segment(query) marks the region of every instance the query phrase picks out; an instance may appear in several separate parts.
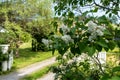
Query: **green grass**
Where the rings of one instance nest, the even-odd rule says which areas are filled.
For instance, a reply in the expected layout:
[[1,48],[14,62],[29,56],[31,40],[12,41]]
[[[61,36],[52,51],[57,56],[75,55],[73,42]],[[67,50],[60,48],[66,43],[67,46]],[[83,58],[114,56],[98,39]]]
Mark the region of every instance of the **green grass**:
[[112,50],[108,51],[108,53],[119,53],[119,49],[120,48],[116,47]]
[[31,51],[31,48],[30,43],[25,43],[20,47],[19,56],[19,57],[14,59],[14,62],[13,67],[19,69],[19,68],[23,68],[23,67],[27,66],[36,62],[40,62],[41,61],[52,57],[57,55],[56,51],[54,55],[52,55],[52,52],[48,51],[50,52],[35,52]]
[[48,73],[49,71],[50,66],[48,66],[46,67],[41,70],[31,74],[32,75],[28,75],[26,76],[22,79],[20,80],[36,80],[38,78],[42,77],[43,75]]
[[54,64],[47,66],[40,70],[38,70],[38,71],[26,76],[20,80],[35,80],[41,77],[46,74],[50,71],[51,66],[56,66],[57,64],[58,63],[54,63]]

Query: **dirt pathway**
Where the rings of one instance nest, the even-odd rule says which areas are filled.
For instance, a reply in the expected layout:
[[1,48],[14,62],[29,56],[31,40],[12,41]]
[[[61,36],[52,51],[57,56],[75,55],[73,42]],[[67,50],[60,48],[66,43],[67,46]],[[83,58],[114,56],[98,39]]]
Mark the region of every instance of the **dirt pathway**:
[[54,78],[55,74],[51,72],[38,79],[36,80],[54,80]]
[[[26,67],[18,70],[7,75],[4,75],[0,76],[0,80],[18,80],[23,77],[29,74],[31,74],[31,73],[41,69],[42,68],[51,64],[55,63],[55,57],[48,59],[41,62],[38,62],[36,63]],[[43,80],[44,80],[44,79],[43,78]]]

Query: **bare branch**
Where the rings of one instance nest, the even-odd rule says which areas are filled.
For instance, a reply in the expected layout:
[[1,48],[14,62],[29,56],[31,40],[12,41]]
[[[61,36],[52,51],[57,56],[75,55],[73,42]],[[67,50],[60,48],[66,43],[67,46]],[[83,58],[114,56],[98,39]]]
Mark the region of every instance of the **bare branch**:
[[102,74],[106,74],[105,73],[102,68],[102,66],[98,58],[98,53],[97,56],[95,56],[91,57],[99,67],[100,71],[101,69]]
[[117,17],[120,18],[120,15],[118,13]]
[[[95,5],[101,8],[109,10],[115,10],[113,8],[109,8],[98,4],[94,1],[96,0],[93,0]],[[116,11],[120,11],[119,9],[115,9]]]

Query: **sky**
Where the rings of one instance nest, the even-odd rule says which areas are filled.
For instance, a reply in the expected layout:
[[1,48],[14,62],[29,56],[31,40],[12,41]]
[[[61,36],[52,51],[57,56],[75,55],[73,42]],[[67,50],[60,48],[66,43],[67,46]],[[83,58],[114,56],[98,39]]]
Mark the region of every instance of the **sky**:
[[[99,10],[95,13],[89,13],[89,15],[97,17],[98,16],[99,17],[105,15],[108,17],[109,16],[105,14],[105,11],[101,10]],[[79,9],[80,7],[82,12],[89,11],[92,9],[94,9],[94,7],[88,7],[90,6],[85,7],[81,7],[80,5]],[[110,20],[112,20],[115,19],[113,20],[117,19],[117,22],[115,23],[119,24],[120,22],[120,18],[118,18],[118,17],[114,15],[112,18],[114,18]],[[100,5],[101,5],[100,1],[102,0],[95,0],[96,3]],[[79,16],[79,12],[75,11],[74,11],[76,15],[78,14]],[[120,15],[120,10],[118,13],[119,17]],[[120,8],[120,3],[119,6]]]

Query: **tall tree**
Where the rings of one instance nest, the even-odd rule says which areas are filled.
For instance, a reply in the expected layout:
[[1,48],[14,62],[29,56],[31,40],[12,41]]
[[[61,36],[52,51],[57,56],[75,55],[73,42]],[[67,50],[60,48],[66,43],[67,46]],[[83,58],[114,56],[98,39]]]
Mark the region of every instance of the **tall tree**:
[[[17,1],[11,0],[5,0],[0,2],[0,17],[1,15],[0,20],[1,26],[8,30],[14,37],[13,39],[15,39],[14,42],[18,43],[18,44],[15,45],[19,47],[19,42],[24,41],[28,41],[30,38],[30,36],[32,32],[32,27],[37,28],[41,28],[42,25],[47,25],[47,24],[49,25],[51,19],[53,15],[53,13],[51,12],[53,12],[51,7],[52,1],[48,0],[20,0],[15,0]],[[43,26],[45,27],[45,30],[42,32],[46,31],[46,30],[48,26]],[[46,23],[42,23],[45,21],[46,21]],[[45,4],[50,3],[47,5]]]

